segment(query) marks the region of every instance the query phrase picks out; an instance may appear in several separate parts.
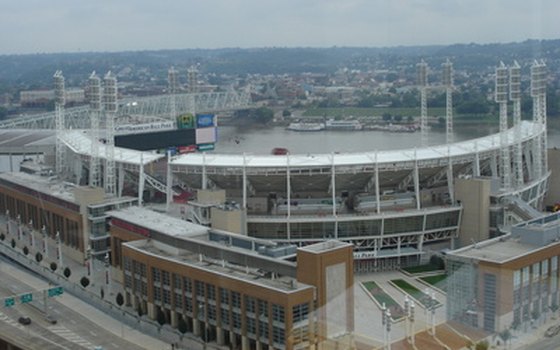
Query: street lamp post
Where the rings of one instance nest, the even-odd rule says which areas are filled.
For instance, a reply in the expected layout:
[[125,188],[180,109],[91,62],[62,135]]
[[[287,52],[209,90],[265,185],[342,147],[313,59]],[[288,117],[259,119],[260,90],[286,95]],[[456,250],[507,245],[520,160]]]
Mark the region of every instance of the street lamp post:
[[45,258],[48,258],[48,251],[47,232],[46,227],[44,224],[41,229],[43,240],[43,252],[45,256]]
[[110,267],[109,260],[109,255],[107,252],[104,257],[105,267],[105,282],[108,288],[109,288],[109,283],[110,279],[109,272]]
[[16,218],[17,222],[17,237],[18,241],[21,240],[22,233],[21,230],[21,217],[19,213]]
[[57,253],[57,259],[59,263],[59,265],[62,269],[63,264],[62,249],[61,244],[60,233],[58,230],[56,234]]
[[91,261],[91,248],[89,244],[88,245],[86,249],[86,257],[85,263],[87,270],[87,275],[90,276],[91,274],[90,259]]
[[415,305],[414,301],[411,301],[410,306],[409,312],[410,330],[410,335],[411,343],[413,346],[414,348],[415,342],[415,329],[414,325],[415,317]]
[[30,246],[31,249],[34,249],[35,241],[34,243],[33,226],[33,221],[31,218],[28,224],[29,228]]
[[9,213],[10,213],[8,209],[7,209],[5,213],[6,219],[6,234],[10,234],[9,226],[10,216],[9,218]]
[[409,335],[409,313],[410,301],[408,297],[408,295],[405,295],[404,305],[405,323],[405,339],[408,339]]
[[383,343],[385,347],[387,343],[386,328],[386,313],[387,309],[385,305],[385,303],[383,303],[381,309],[382,328],[383,334]]
[[391,350],[391,335],[390,337],[392,319],[391,318],[391,313],[389,309],[387,309],[386,314],[386,322],[387,340],[387,350]]
[[435,314],[437,303],[437,301],[435,297],[435,292],[432,291],[431,296],[431,319],[432,323],[431,324],[432,330],[432,334],[435,338],[436,333],[435,328]]

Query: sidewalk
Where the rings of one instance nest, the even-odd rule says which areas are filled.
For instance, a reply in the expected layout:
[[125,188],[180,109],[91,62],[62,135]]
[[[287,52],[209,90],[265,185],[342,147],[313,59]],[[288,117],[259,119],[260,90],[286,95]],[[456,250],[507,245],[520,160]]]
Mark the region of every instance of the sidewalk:
[[[177,344],[176,349],[194,349],[203,347],[202,341],[187,333],[183,335],[166,325],[162,326],[145,317],[139,318],[134,310],[125,306],[121,308],[116,305],[116,295],[121,292],[124,296],[122,285],[111,279],[106,283],[106,268],[104,262],[97,260],[93,263],[88,275],[88,268],[64,255],[62,260],[63,266],[57,266],[55,273],[50,268],[50,264],[54,262],[58,265],[60,261],[57,257],[57,246],[54,240],[48,239],[47,254],[44,254],[43,241],[42,235],[36,231],[32,232],[35,244],[31,245],[30,231],[24,226],[25,233],[18,234],[22,238],[18,240],[17,224],[11,220],[9,227],[10,233],[6,232],[7,227],[4,216],[0,216],[0,233],[5,235],[4,240],[0,242],[0,249],[4,250],[21,263],[45,278],[52,281],[56,284],[67,284],[65,293],[57,298],[59,302],[83,315],[101,327],[114,334],[136,344],[141,348],[148,349],[171,349],[173,344]],[[44,288],[51,284],[18,267],[12,267],[11,272],[27,284],[38,289]],[[91,282],[86,289],[81,286],[80,281],[85,275]],[[92,305],[100,302],[111,311],[108,315],[106,310],[102,310]],[[63,272],[67,267],[71,272],[69,278],[63,277]],[[43,255],[42,261],[38,264],[35,257],[36,253]],[[76,297],[70,294],[79,291],[78,295],[83,294],[86,299]],[[26,246],[29,254],[24,255],[23,250]],[[11,247],[12,238],[15,243],[15,248]]]

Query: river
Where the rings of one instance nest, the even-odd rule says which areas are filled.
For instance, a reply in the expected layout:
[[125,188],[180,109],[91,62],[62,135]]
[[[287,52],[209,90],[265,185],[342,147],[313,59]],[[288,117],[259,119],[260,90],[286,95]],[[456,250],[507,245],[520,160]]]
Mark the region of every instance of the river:
[[[220,126],[218,132],[218,141],[214,152],[225,153],[270,154],[272,149],[276,147],[286,148],[293,154],[348,152],[356,152],[397,149],[420,147],[421,141],[420,132],[410,133],[394,133],[379,131],[336,131],[302,132],[289,131],[282,127],[273,127],[264,129],[242,128],[231,126]],[[497,126],[469,126],[455,127],[453,139],[457,142],[468,140],[497,132]],[[548,147],[560,147],[560,120],[553,119],[549,121],[548,140]],[[445,133],[443,129],[432,129],[429,133],[428,145],[445,144]],[[10,171],[10,162],[8,156],[0,156],[0,171]],[[22,157],[15,155],[12,160],[12,165],[15,171]]]

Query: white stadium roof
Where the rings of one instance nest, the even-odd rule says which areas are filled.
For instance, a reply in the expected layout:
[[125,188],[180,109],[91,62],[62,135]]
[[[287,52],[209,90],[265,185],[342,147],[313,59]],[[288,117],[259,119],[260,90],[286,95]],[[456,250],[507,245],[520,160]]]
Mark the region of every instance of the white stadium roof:
[[[114,158],[117,163],[129,164],[138,166],[142,163],[144,165],[148,164],[164,157],[165,155],[152,152],[145,152],[114,146]],[[74,153],[87,156],[91,156],[92,141],[90,135],[85,130],[76,130],[72,131],[65,131],[61,136],[62,140]],[[99,156],[102,160],[106,158],[106,145],[99,141]]]
[[[176,156],[171,160],[171,164],[176,167],[184,166],[229,167],[273,168],[298,167],[320,167],[341,166],[351,166],[376,163],[376,158],[378,164],[384,164],[415,161],[422,162],[437,159],[472,157],[473,154],[491,152],[499,149],[501,144],[500,134],[496,133],[488,136],[462,142],[432,146],[421,148],[373,152],[323,154],[291,154],[287,156],[242,154],[194,153]],[[544,130],[544,125],[539,125],[530,121],[524,121],[520,124],[521,132],[521,141],[524,142],[533,138]],[[515,127],[507,130],[507,144],[511,146],[517,142]]]

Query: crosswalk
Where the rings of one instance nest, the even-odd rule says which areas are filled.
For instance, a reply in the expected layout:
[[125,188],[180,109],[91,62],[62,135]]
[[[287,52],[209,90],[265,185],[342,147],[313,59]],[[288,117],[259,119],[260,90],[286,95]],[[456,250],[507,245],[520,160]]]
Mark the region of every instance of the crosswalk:
[[95,346],[91,343],[83,338],[72,331],[63,326],[52,326],[46,327],[49,331],[69,341],[88,349],[94,350]]
[[10,325],[18,328],[22,330],[25,328],[15,320],[11,318],[5,314],[1,312],[0,313],[0,321],[4,322]]

